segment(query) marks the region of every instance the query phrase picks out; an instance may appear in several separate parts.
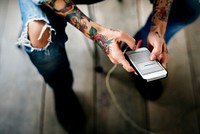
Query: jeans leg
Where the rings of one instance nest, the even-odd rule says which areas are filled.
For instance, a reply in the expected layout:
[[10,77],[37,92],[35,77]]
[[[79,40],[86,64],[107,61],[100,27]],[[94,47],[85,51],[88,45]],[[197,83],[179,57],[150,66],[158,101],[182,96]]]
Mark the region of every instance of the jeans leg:
[[[172,6],[171,11],[169,18],[165,35],[165,40],[167,44],[174,35],[176,33],[183,28],[189,24],[190,24],[196,20],[199,16],[200,12],[200,4],[198,0],[174,0],[174,2]],[[150,29],[151,23],[151,17],[152,15],[150,14],[147,20],[145,25],[134,35],[134,38],[137,40],[143,39],[146,42],[147,37]],[[146,47],[146,43],[144,43]]]
[[72,89],[73,78],[71,69],[70,68],[68,59],[66,54],[65,49],[56,44],[51,43],[49,46],[46,50],[38,51],[36,50],[32,52],[28,53],[29,56],[32,62],[37,68],[40,73],[44,78],[47,83],[52,87],[54,93],[55,103],[55,110],[57,117],[58,120],[61,124],[64,129],[68,132],[72,132],[81,131],[85,124],[86,119],[85,118],[85,114],[80,103],[79,103],[78,99]]
[[73,78],[71,69],[70,68],[68,59],[66,53],[65,48],[59,46],[58,43],[50,43],[50,45],[44,50],[40,50],[42,51],[35,50],[32,52],[27,52],[32,62],[36,67],[41,75],[43,76],[45,81],[57,92],[61,90],[63,90],[63,88],[68,89],[72,89]]
[[[84,112],[75,94],[72,89],[73,77],[68,58],[66,52],[65,47],[65,43],[67,40],[67,36],[65,30],[66,22],[60,17],[55,14],[47,8],[40,5],[36,5],[30,0],[19,0],[19,3],[22,16],[23,23],[24,25],[22,35],[20,38],[21,42],[25,49],[32,62],[39,72],[43,77],[46,83],[47,83],[52,87],[54,95],[55,101],[55,108],[58,121],[59,121],[64,129],[69,132],[79,131],[85,124],[85,117]],[[41,20],[46,22],[51,29],[51,37],[48,44],[45,48],[34,48],[31,44],[28,35],[28,23],[35,20]]]
[[[39,72],[44,78],[47,83],[55,90],[61,90],[61,88],[72,89],[72,85],[73,81],[72,73],[70,68],[69,63],[65,49],[65,42],[67,41],[67,37],[65,33],[65,29],[66,23],[52,12],[52,11],[47,8],[40,6],[35,5],[31,0],[19,0],[20,9],[22,17],[23,23],[23,30],[22,35],[20,40],[29,56],[33,64],[35,65]],[[35,20],[41,20],[46,22],[51,29],[51,39],[49,39],[49,42],[45,48],[34,48],[31,44],[28,35],[28,24],[30,21],[34,21]]]

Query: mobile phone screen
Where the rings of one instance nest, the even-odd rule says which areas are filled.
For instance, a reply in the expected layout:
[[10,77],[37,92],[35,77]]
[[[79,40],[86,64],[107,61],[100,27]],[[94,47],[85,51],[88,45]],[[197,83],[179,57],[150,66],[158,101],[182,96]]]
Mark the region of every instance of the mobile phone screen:
[[140,51],[142,52],[138,52],[130,54],[129,57],[135,65],[139,70],[141,73],[141,74],[145,75],[151,73],[163,70],[163,69],[160,64],[156,61],[151,61],[150,58],[150,52],[148,51]]

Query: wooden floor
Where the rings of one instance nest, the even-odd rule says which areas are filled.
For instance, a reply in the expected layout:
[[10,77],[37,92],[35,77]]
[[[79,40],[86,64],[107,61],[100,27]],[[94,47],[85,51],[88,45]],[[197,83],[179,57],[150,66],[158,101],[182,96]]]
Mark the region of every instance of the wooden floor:
[[[130,120],[146,130],[149,130],[157,134],[200,134],[200,63],[199,59],[200,55],[200,18],[196,22],[177,33],[170,42],[168,47],[170,55],[169,65],[168,67],[169,75],[167,79],[161,80],[164,87],[163,93],[160,98],[154,101],[150,101],[143,98],[135,87],[135,84],[131,75],[118,66],[111,76],[110,83],[117,101]],[[29,60],[26,54],[23,50],[17,48],[15,44],[17,40],[21,27],[20,13],[17,0],[0,0],[0,134],[67,134],[58,123],[55,115],[53,95],[50,87],[44,83],[43,79]],[[99,51],[100,58],[99,63],[104,68],[104,73],[96,73],[94,70],[95,63],[90,52],[94,50],[92,42],[87,39],[78,31],[69,25],[66,30],[69,37],[66,47],[75,79],[74,86],[75,91],[87,113],[88,124],[84,134],[143,134],[138,128],[126,120],[120,113],[115,106],[105,85],[105,75],[112,66],[106,55]],[[122,4],[115,0],[106,0],[105,2],[99,3],[89,7],[94,13],[94,18],[99,24],[110,27],[121,29],[132,35],[143,25],[152,7],[147,0],[124,0]],[[88,7],[82,4],[80,8],[88,15]]]

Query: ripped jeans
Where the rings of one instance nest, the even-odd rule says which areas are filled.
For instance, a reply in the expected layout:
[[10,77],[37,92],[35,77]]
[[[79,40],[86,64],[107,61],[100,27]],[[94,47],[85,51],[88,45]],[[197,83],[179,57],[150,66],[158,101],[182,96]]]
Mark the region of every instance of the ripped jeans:
[[[46,83],[47,83],[53,88],[54,92],[59,92],[68,89],[72,89],[73,78],[65,48],[65,42],[66,42],[68,38],[65,32],[66,23],[63,18],[60,17],[48,8],[41,5],[37,5],[32,2],[32,0],[19,0],[19,4],[23,23],[23,27],[21,35],[20,39],[19,37],[19,42],[23,45],[32,62],[38,70],[39,72],[43,77]],[[40,20],[46,22],[44,29],[49,28],[50,28],[50,34],[49,43],[43,48],[34,48],[31,44],[28,35],[28,23],[35,20]],[[42,36],[42,31],[41,34]]]

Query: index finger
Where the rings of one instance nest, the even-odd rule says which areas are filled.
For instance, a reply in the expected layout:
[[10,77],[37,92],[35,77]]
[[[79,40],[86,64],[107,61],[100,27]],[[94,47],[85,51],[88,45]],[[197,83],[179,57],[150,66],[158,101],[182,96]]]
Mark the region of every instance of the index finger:
[[121,58],[121,62],[120,62],[125,70],[128,72],[135,72],[133,68],[134,67],[131,67],[129,62],[125,59],[125,56],[122,60]]
[[161,47],[158,45],[156,45],[153,49],[150,56],[150,59],[153,60],[157,59],[157,58],[162,52],[162,47]]
[[136,43],[135,39],[131,36],[123,32],[122,32],[120,37],[122,38],[120,40],[126,43],[129,47],[130,48],[133,50],[137,49],[136,48]]
[[122,65],[124,69],[128,72],[134,72],[134,70],[130,65],[130,64],[126,59],[124,55],[121,51],[117,51],[119,52],[115,54],[114,58],[116,59],[117,63]]

